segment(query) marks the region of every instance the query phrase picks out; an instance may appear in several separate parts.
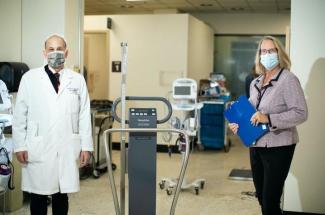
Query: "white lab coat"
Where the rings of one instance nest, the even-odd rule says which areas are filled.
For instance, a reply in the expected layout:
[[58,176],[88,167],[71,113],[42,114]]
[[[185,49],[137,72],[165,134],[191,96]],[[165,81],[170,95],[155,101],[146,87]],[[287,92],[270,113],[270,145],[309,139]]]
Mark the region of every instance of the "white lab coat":
[[28,164],[22,166],[22,190],[28,192],[39,194],[48,195],[59,192],[64,193],[70,193],[79,191],[79,174],[78,163],[80,151],[93,151],[93,147],[91,131],[90,108],[89,97],[84,79],[81,75],[68,69],[63,70],[59,91],[57,94],[44,68],[44,66],[27,72],[22,78],[17,96],[14,112],[13,127],[13,140],[15,152],[28,150]]

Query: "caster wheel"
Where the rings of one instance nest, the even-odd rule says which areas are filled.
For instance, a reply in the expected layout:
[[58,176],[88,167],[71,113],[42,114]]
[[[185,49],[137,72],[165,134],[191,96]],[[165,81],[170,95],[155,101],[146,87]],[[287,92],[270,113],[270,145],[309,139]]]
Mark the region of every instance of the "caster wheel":
[[117,167],[116,164],[113,163],[112,166],[112,170],[116,170]]
[[201,182],[200,187],[202,189],[204,189],[205,182]]
[[164,182],[160,182],[159,185],[159,186],[162,191],[165,187],[165,183]]
[[199,195],[199,188],[197,187],[195,187],[195,194],[198,195]]
[[167,191],[166,189],[167,195],[172,195],[173,192],[172,189],[168,188]]
[[198,150],[200,151],[204,151],[204,146],[201,144],[197,144]]
[[229,137],[227,137],[227,144],[224,146],[224,150],[226,153],[229,152],[231,144],[231,141]]
[[93,176],[96,180],[97,179],[100,177],[100,173],[96,170],[93,170]]

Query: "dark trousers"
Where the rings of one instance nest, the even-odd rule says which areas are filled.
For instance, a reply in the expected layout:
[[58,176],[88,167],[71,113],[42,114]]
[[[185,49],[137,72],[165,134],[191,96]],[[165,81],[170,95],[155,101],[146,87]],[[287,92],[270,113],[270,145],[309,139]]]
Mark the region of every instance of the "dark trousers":
[[[31,215],[45,215],[47,214],[47,210],[48,202],[47,204],[48,196],[46,195],[42,195],[30,193],[30,209]],[[67,215],[68,213],[68,195],[65,193],[56,193],[50,196],[52,196],[52,214],[55,215]]]
[[289,145],[291,146],[274,147],[270,148],[252,147],[250,149],[250,159],[253,179],[255,187],[258,200],[262,210],[263,215],[283,215],[280,206],[280,201],[283,191],[284,183],[288,174],[295,149],[295,145]]

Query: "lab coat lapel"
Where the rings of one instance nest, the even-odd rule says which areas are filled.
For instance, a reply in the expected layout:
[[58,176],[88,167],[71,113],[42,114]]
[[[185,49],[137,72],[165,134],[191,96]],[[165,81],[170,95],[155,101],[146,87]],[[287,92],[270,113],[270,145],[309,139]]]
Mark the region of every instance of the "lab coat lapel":
[[51,114],[48,115],[48,134],[52,130],[57,122],[58,118],[58,113],[59,109],[57,108],[58,106],[58,99],[57,101],[58,95],[55,90],[48,75],[44,69],[44,68],[39,72],[40,82],[41,88],[40,89],[44,94],[44,98],[46,102],[44,104],[44,110],[51,110]]
[[41,69],[39,76],[40,74],[40,79],[42,87],[44,88],[44,92],[49,95],[46,96],[46,98],[54,98],[52,99],[56,98],[57,94],[55,91],[55,90],[52,84],[50,79],[49,79],[48,75],[44,69],[42,71]]
[[68,86],[69,86],[72,81],[73,77],[69,72],[67,69],[65,72],[64,70],[64,76],[63,74],[59,89],[58,96],[61,96],[63,92],[67,87]]

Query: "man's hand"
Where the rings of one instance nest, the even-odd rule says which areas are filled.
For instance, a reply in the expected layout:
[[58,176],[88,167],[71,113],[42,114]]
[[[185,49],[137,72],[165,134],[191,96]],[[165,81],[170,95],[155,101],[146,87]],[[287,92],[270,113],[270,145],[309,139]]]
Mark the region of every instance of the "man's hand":
[[21,152],[16,152],[16,156],[18,161],[23,164],[27,164],[28,162],[28,152],[26,151],[19,151]]
[[80,156],[80,164],[79,166],[80,168],[85,166],[89,163],[90,157],[90,152],[88,151],[81,151]]

